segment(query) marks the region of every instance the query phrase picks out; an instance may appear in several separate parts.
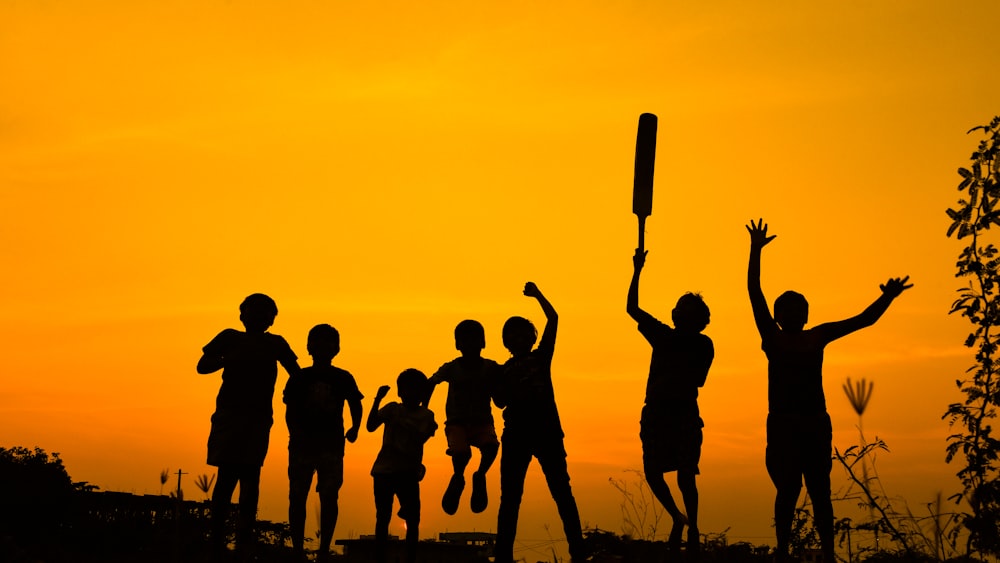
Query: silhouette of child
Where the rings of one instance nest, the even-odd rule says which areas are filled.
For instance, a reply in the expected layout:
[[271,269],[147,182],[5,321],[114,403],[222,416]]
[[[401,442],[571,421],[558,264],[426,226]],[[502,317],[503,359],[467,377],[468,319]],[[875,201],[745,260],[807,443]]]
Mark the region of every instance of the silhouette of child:
[[523,294],[537,300],[547,318],[539,345],[533,350],[538,333],[530,321],[522,317],[512,317],[507,320],[502,331],[503,344],[513,355],[504,365],[494,393],[494,401],[503,411],[504,427],[501,441],[503,445],[500,464],[501,497],[499,506],[495,554],[495,563],[512,563],[513,547],[526,474],[532,458],[537,458],[560,515],[570,554],[574,561],[583,561],[586,557],[578,508],[571,489],[563,440],[564,436],[556,406],[551,371],[558,321],[557,312],[533,282],[527,282]]
[[[698,553],[699,548],[697,475],[703,437],[703,425],[698,406],[698,389],[704,385],[714,357],[714,347],[710,337],[700,333],[710,322],[710,310],[699,295],[690,292],[681,296],[672,312],[673,329],[639,307],[639,280],[647,254],[637,249],[633,258],[634,270],[627,297],[627,312],[638,324],[638,330],[652,346],[652,355],[640,423],[640,437],[643,449],[643,466],[646,479],[651,491],[674,520],[667,545],[675,552],[680,546],[684,525],[688,525],[688,552],[693,555]],[[685,517],[675,502],[663,474],[677,470],[677,482],[687,513]]]
[[197,367],[198,374],[209,374],[222,369],[222,383],[217,397],[208,444],[207,464],[218,467],[218,478],[212,496],[212,516],[213,540],[216,550],[224,551],[226,547],[225,524],[235,487],[240,484],[237,550],[246,551],[252,547],[259,491],[260,472],[268,449],[270,429],[273,423],[272,399],[276,382],[278,362],[292,378],[300,371],[296,356],[284,338],[267,332],[278,312],[275,302],[268,296],[260,293],[248,296],[240,305],[240,319],[246,330],[224,329],[205,346]]
[[488,505],[486,485],[486,473],[495,461],[499,447],[492,414],[491,389],[499,371],[499,366],[496,362],[482,357],[481,353],[485,345],[485,331],[479,321],[465,320],[458,324],[455,330],[455,345],[461,356],[442,365],[429,380],[432,387],[445,382],[449,384],[446,406],[445,432],[448,443],[447,454],[452,457],[453,474],[442,500],[442,507],[447,514],[455,515],[465,484],[464,470],[472,458],[472,447],[479,449],[481,457],[479,467],[473,474],[473,486],[470,505],[474,513],[482,513]]
[[[306,504],[314,473],[317,477],[317,490],[320,500],[320,541],[317,561],[327,561],[338,516],[338,495],[343,483],[345,440],[353,443],[357,438],[363,414],[362,395],[353,376],[348,372],[332,365],[332,360],[340,352],[340,337],[338,331],[329,324],[319,324],[310,330],[306,347],[313,360],[313,365],[302,369],[299,375],[287,381],[283,395],[286,406],[286,421],[289,433],[289,513],[288,518],[294,553],[297,560],[304,560],[304,532],[306,516]],[[343,413],[345,401],[349,408],[352,424],[345,434]]]
[[880,285],[881,295],[860,314],[842,321],[825,323],[806,330],[808,303],[801,294],[789,290],[776,299],[772,316],[760,286],[760,259],[762,249],[774,239],[761,219],[746,226],[750,236],[750,252],[747,285],[754,318],[768,362],[768,403],[766,467],[776,490],[775,505],[776,555],[779,560],[787,559],[793,516],[803,479],[814,508],[814,518],[825,560],[829,563],[835,562],[830,473],[832,469],[832,424],[827,412],[822,382],[822,362],[826,345],[857,330],[873,325],[903,291],[912,287],[908,277],[892,278]]
[[423,478],[425,470],[422,461],[424,443],[435,433],[438,426],[434,419],[434,414],[424,404],[428,398],[429,386],[427,377],[420,371],[412,368],[404,371],[397,377],[397,391],[402,403],[391,402],[380,408],[380,403],[391,388],[386,385],[379,387],[367,419],[366,428],[371,433],[384,424],[382,445],[371,471],[373,477],[376,514],[376,555],[379,563],[386,561],[389,524],[395,497],[399,499],[400,509],[398,514],[406,523],[406,562],[415,563],[419,537],[420,505],[419,483]]

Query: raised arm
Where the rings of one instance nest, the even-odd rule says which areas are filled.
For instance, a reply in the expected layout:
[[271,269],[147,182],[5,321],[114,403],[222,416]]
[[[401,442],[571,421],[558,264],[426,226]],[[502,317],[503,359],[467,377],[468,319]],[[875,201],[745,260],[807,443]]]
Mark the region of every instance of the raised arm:
[[541,307],[546,317],[546,323],[538,346],[547,348],[550,350],[554,349],[555,342],[558,325],[558,313],[533,282],[527,282],[524,291],[524,295],[535,298]]
[[369,432],[374,432],[383,422],[382,418],[377,415],[380,408],[380,404],[382,400],[388,393],[391,388],[387,385],[383,385],[378,388],[377,392],[367,419],[366,428]]
[[901,278],[891,278],[885,283],[879,285],[882,293],[875,301],[859,314],[851,318],[836,322],[828,323],[818,326],[814,330],[823,334],[825,340],[829,342],[861,329],[868,327],[876,323],[886,311],[893,301],[905,290],[910,288],[914,285],[908,283],[909,276]]
[[636,321],[641,324],[648,321],[652,318],[650,314],[641,309],[639,305],[639,283],[641,273],[648,251],[642,251],[636,249],[633,259],[633,273],[629,287],[627,298],[626,312]]
[[762,249],[776,237],[776,235],[767,235],[767,226],[761,218],[756,225],[753,221],[745,227],[750,235],[750,252],[747,276],[747,287],[756,326],[761,336],[775,328],[775,323],[763,294],[760,283],[760,265]]

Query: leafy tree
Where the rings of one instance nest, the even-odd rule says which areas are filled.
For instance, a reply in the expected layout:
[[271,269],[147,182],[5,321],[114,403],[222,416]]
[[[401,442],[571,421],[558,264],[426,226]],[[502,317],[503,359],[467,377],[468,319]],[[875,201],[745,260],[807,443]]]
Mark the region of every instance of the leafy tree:
[[993,433],[991,423],[996,418],[1000,392],[1000,366],[997,355],[1000,342],[1000,256],[996,247],[985,239],[991,227],[1000,225],[1000,117],[995,117],[990,124],[973,128],[969,132],[982,132],[984,137],[971,157],[971,168],[959,168],[958,173],[962,178],[957,190],[963,193],[957,207],[946,210],[951,222],[946,235],[966,242],[957,262],[956,277],[968,279],[968,285],[960,289],[950,311],[967,318],[973,327],[964,344],[975,350],[975,362],[956,383],[965,396],[964,402],[951,404],[943,416],[957,431],[948,437],[946,460],[950,463],[960,455],[965,463],[957,473],[963,485],[963,492],[952,497],[959,504],[964,501],[969,506],[961,521],[969,534],[968,550],[996,556],[1000,555],[1000,487],[997,462],[1000,455],[1000,442]]
[[43,537],[59,530],[65,526],[68,520],[68,513],[75,491],[87,488],[85,483],[74,484],[57,453],[50,455],[40,448],[31,449],[23,447],[0,448],[0,527],[20,543],[39,541]]

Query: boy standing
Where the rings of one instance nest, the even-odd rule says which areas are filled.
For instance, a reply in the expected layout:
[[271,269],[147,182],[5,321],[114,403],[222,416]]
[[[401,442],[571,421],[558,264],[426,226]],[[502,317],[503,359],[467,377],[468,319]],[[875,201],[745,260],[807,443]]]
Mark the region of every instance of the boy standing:
[[208,444],[207,464],[218,467],[218,478],[212,496],[212,522],[214,547],[219,552],[226,550],[226,534],[225,525],[231,500],[236,487],[240,485],[237,549],[245,552],[253,545],[261,468],[266,456],[273,419],[272,399],[277,377],[277,363],[281,364],[292,378],[299,372],[296,356],[284,338],[267,332],[278,312],[275,302],[268,296],[260,293],[248,296],[240,305],[240,319],[246,330],[225,329],[206,345],[197,366],[198,374],[208,374],[222,369],[222,383],[217,397]]
[[775,300],[773,318],[760,286],[760,261],[762,249],[776,237],[767,235],[767,227],[762,220],[745,226],[750,235],[750,252],[747,283],[754,318],[768,362],[768,403],[766,468],[776,490],[775,504],[776,556],[777,561],[787,560],[793,516],[803,479],[814,508],[814,517],[825,562],[835,562],[833,518],[830,475],[832,468],[832,426],[826,407],[822,381],[822,365],[825,346],[835,340],[873,324],[881,317],[895,298],[913,285],[907,284],[908,278],[891,278],[880,287],[882,294],[860,314],[842,321],[821,324],[809,329],[803,329],[808,319],[808,302],[801,294],[788,290]]
[[481,353],[485,346],[485,330],[479,322],[472,320],[464,320],[458,324],[455,330],[455,347],[462,353],[460,357],[441,366],[429,381],[432,387],[445,382],[449,384],[446,406],[445,432],[448,443],[447,454],[452,457],[453,474],[442,500],[442,507],[448,515],[456,514],[465,482],[464,470],[472,458],[472,447],[479,448],[481,456],[479,467],[472,475],[473,485],[470,505],[473,513],[482,513],[487,507],[486,473],[495,461],[499,447],[492,413],[491,390],[500,368],[496,362],[482,357]]
[[[317,491],[321,505],[319,550],[317,561],[327,561],[338,514],[338,495],[343,483],[345,440],[353,443],[357,438],[363,412],[362,395],[353,376],[348,372],[332,365],[332,360],[340,352],[340,337],[338,331],[329,324],[320,324],[310,330],[306,347],[313,360],[313,365],[302,369],[299,375],[287,382],[283,395],[286,406],[286,421],[289,433],[289,513],[288,518],[294,553],[297,560],[304,560],[304,532],[306,516],[306,503],[314,472],[317,477]],[[343,413],[345,401],[349,408],[352,424],[345,434]]]
[[[681,296],[672,312],[673,329],[639,307],[639,279],[647,254],[637,249],[633,258],[634,271],[627,296],[627,312],[638,324],[638,330],[652,346],[652,355],[640,423],[644,474],[651,491],[672,517],[673,523],[668,542],[671,552],[679,549],[684,526],[688,525],[687,551],[695,557],[699,551],[697,474],[703,436],[703,425],[697,401],[699,388],[703,386],[714,357],[714,349],[711,338],[701,333],[710,322],[710,311],[699,294],[687,293]],[[664,473],[677,471],[677,481],[687,513],[686,517],[679,509],[664,478]]]
[[424,405],[428,396],[429,386],[427,377],[417,369],[407,369],[397,377],[397,391],[402,403],[391,402],[380,408],[380,403],[391,388],[386,385],[379,387],[366,423],[367,430],[372,433],[384,424],[382,446],[372,467],[376,513],[376,555],[378,563],[385,563],[388,538],[388,530],[395,498],[399,499],[400,506],[399,515],[406,523],[406,563],[415,563],[419,537],[420,506],[419,483],[425,472],[422,460],[424,443],[434,434],[438,426],[434,419],[434,414]]
[[502,335],[504,345],[513,355],[504,365],[494,396],[495,403],[503,410],[504,428],[502,438],[503,448],[500,465],[501,493],[495,550],[495,563],[512,563],[514,542],[526,474],[532,458],[537,458],[560,515],[573,561],[582,561],[586,558],[578,509],[570,485],[561,425],[555,401],[551,375],[551,367],[558,322],[557,312],[533,282],[527,282],[523,294],[536,299],[546,316],[546,324],[538,347],[532,350],[538,336],[534,324],[522,317],[512,317],[505,322]]

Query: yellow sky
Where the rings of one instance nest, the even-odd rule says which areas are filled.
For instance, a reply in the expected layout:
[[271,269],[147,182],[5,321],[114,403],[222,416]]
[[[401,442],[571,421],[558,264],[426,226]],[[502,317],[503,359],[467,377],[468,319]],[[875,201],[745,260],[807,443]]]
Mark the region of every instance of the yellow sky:
[[[876,326],[829,347],[825,384],[838,447],[855,443],[857,421],[839,388],[847,377],[877,382],[864,430],[890,443],[878,464],[887,489],[917,507],[958,486],[943,458],[947,426],[939,416],[959,396],[953,384],[971,362],[962,321],[946,314],[959,282],[951,276],[958,245],[944,236],[958,175],[979,138],[964,133],[998,114],[996,50],[980,27],[1000,17],[996,2],[776,2],[764,7],[741,3],[614,2],[342,3],[307,1],[0,1],[0,211],[5,381],[0,397],[1,445],[38,446],[61,453],[72,476],[111,490],[157,493],[162,468],[207,474],[203,452],[219,376],[194,373],[201,347],[220,329],[238,326],[237,305],[250,292],[273,295],[281,311],[274,327],[308,363],[304,336],[314,323],[332,322],[344,336],[338,364],[353,372],[367,397],[407,366],[430,372],[454,355],[450,331],[464,317],[486,324],[489,357],[504,360],[498,328],[513,313],[543,319],[520,289],[535,280],[562,314],[554,373],[574,485],[585,524],[618,531],[620,496],[607,482],[640,465],[637,419],[650,352],[623,310],[636,231],[630,198],[636,121],[642,111],[660,115],[654,212],[647,224],[648,267],[643,278],[642,305],[665,320],[678,294],[701,290],[711,306],[717,357],[700,401],[706,425],[702,472],[702,530],[760,543],[770,542],[771,486],[764,471],[765,364],[752,323],[744,286],[748,219],[764,216],[779,237],[764,253],[763,288],[769,299],[792,287],[809,297],[813,323],[842,318],[864,309],[888,277],[910,274],[915,284]],[[338,537],[370,532],[374,521],[368,472],[381,437],[367,434],[348,449]],[[426,447],[423,532],[495,529],[495,503],[484,515],[445,517],[437,506],[449,472],[443,434]],[[285,519],[285,432],[280,401],[263,481],[262,518]],[[520,538],[560,536],[557,514],[536,468],[531,471]]]

